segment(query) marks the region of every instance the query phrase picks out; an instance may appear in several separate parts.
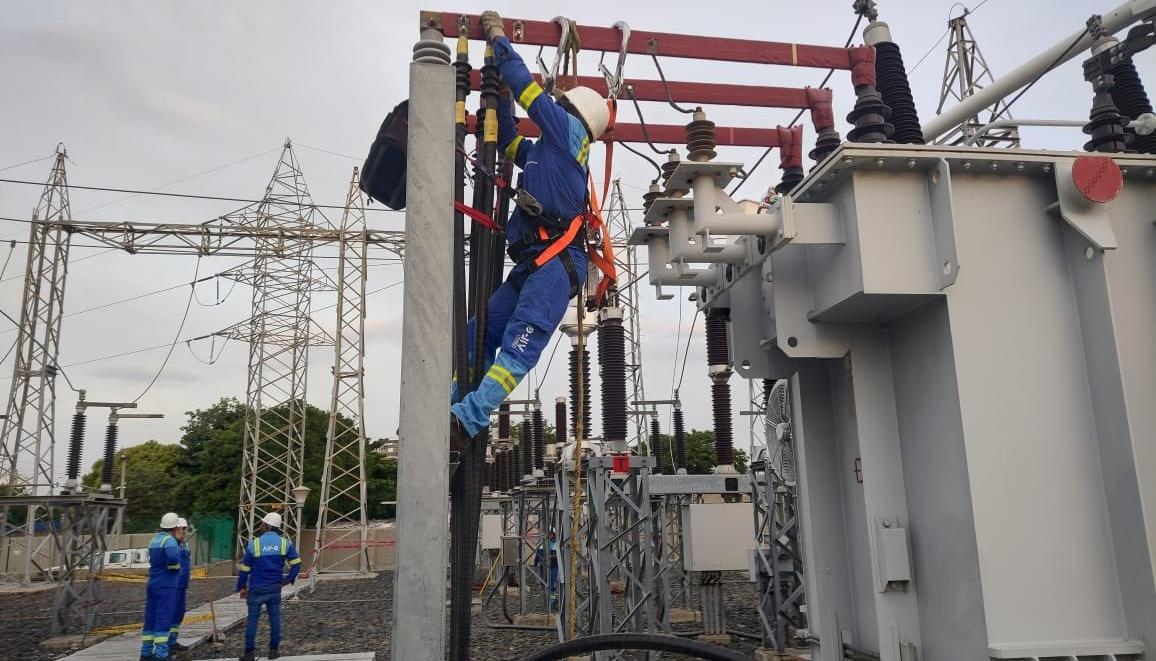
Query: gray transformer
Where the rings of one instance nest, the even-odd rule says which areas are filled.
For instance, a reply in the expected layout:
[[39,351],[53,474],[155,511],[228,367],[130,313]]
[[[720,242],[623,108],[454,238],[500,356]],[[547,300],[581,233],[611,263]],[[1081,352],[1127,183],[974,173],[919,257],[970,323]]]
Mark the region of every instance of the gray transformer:
[[[846,648],[878,655],[883,661],[1006,659],[1135,659],[1156,656],[1156,165],[1156,156],[1107,156],[1062,152],[846,143],[822,162],[792,193],[757,215],[720,193],[737,169],[725,163],[681,163],[631,240],[650,249],[652,285],[695,286],[700,306],[728,308],[734,369],[747,378],[791,378],[808,610],[817,660],[840,661]],[[1123,175],[1122,189],[1101,180]]]

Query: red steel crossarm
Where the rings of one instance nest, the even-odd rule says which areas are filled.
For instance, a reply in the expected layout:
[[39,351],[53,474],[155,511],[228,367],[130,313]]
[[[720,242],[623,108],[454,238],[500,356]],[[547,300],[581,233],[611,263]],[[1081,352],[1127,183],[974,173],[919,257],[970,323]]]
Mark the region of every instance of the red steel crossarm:
[[[852,68],[849,53],[845,48],[778,42],[630,30],[627,53],[706,60],[781,65],[844,70]],[[505,32],[512,42],[537,46],[556,47],[561,37],[560,25],[549,21],[504,19]],[[578,25],[577,30],[583,50],[618,53],[622,34],[612,27]],[[421,12],[421,25],[438,29],[447,37],[458,36],[458,21],[461,14],[449,12]],[[479,16],[467,15],[470,27],[470,38],[476,40],[484,39]]]
[[[752,85],[680,82],[670,81],[671,98],[677,103],[727,105],[753,107],[810,109],[806,89]],[[664,102],[668,100],[665,87],[660,80],[626,80],[625,85],[631,86],[638,101],[653,101]],[[602,77],[588,76],[578,76],[576,84],[592,88],[604,96],[608,94],[606,82]],[[477,92],[480,88],[480,72],[475,70],[470,73],[470,89]],[[576,83],[571,76],[559,76],[557,83],[560,89],[568,89]],[[541,82],[541,77],[535,73],[535,79]]]
[[[686,130],[684,126],[676,125],[656,125],[648,124],[646,134],[638,124],[619,123],[602,137],[603,141],[638,143],[645,142],[647,133],[654,144],[681,145],[686,144]],[[717,144],[721,146],[777,147],[780,143],[777,131],[772,128],[726,127],[720,126],[715,128]],[[536,137],[541,134],[538,128],[530,119],[520,118],[518,122],[518,133],[527,137]],[[471,115],[468,119],[468,131],[474,132],[477,120]]]

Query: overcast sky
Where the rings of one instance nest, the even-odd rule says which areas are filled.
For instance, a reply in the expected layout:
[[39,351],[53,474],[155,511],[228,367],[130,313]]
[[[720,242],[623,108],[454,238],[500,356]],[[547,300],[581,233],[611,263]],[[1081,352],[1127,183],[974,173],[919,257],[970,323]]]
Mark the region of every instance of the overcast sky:
[[[353,166],[359,165],[383,116],[406,95],[408,69],[420,6],[409,2],[252,1],[248,2],[56,2],[1,0],[4,20],[0,27],[0,178],[44,181],[52,160],[8,167],[51,154],[58,141],[67,146],[72,184],[252,198],[261,196],[284,138],[292,137],[315,202],[340,204]],[[229,269],[238,259],[127,255],[90,248],[90,240],[77,240],[72,252],[60,362],[77,386],[97,400],[131,400],[140,394],[159,366],[182,318],[191,288],[178,285]],[[850,0],[815,0],[805,3],[734,1],[725,7],[705,2],[616,3],[508,2],[495,7],[506,16],[545,20],[562,13],[584,24],[609,25],[621,19],[640,29],[841,46],[854,22]],[[176,443],[188,412],[227,397],[245,398],[247,351],[241,343],[186,342],[247,318],[252,291],[223,279],[200,284],[169,366],[142,400],[140,410],[166,414],[164,421],[127,421],[120,435],[128,445],[154,439]],[[996,76],[1082,27],[1089,14],[1110,10],[1113,0],[988,0],[968,20]],[[944,63],[946,20],[964,6],[949,0],[879,0],[881,18],[889,22],[910,69],[929,52],[910,77],[921,118],[934,115]],[[396,433],[402,288],[398,286],[369,296],[367,333],[367,432],[375,438]],[[644,288],[642,310],[645,382],[648,396],[669,398],[694,310],[690,303],[655,300],[652,288]],[[75,190],[71,197],[73,218],[85,220],[202,222],[239,206],[233,203]],[[1013,109],[1019,117],[1085,119],[1092,99],[1077,59],[1040,81]],[[823,70],[668,60],[663,69],[674,79],[797,86],[818,84]],[[691,428],[709,428],[710,416],[701,319],[689,350],[682,394]],[[614,168],[632,207],[637,207],[653,170],[639,158],[619,149]],[[708,116],[723,125],[770,126],[789,121],[794,112],[710,107]],[[28,218],[41,190],[36,186],[0,184],[0,216]],[[327,408],[332,350],[317,347],[310,355],[309,402]],[[26,251],[18,243],[0,285],[0,307],[16,318]],[[1025,129],[1026,146],[1078,149],[1084,137],[1071,129]],[[386,252],[373,252],[369,290],[400,282],[402,268]],[[76,400],[61,379],[58,383],[58,473],[62,473],[68,420]],[[853,99],[848,73],[838,71],[831,79],[841,134]],[[564,346],[541,385],[544,401],[566,393]],[[772,157],[744,189],[753,198],[779,179]],[[104,414],[90,418],[85,467],[98,457]],[[661,104],[643,104],[650,122],[681,123],[686,120]],[[368,216],[374,229],[401,229],[403,214],[375,211]],[[630,57],[625,74],[640,78],[657,78],[648,58]],[[26,242],[27,225],[2,221],[0,237]],[[761,150],[721,149],[719,158],[752,162]],[[1156,90],[1156,55],[1140,61],[1141,75]],[[488,7],[472,0],[458,0],[450,6],[426,8],[478,12]],[[745,408],[746,382],[734,377],[736,411]],[[579,72],[594,75],[598,57],[583,53]],[[80,314],[83,310],[171,287],[168,291]],[[746,420],[735,417],[739,447],[746,447]],[[11,358],[0,367],[0,390],[7,392]],[[316,294],[314,309],[332,305],[333,294]],[[16,333],[0,328],[0,349],[5,350]],[[317,313],[319,324],[332,328],[332,311]],[[596,149],[591,168],[600,176],[603,156]],[[320,266],[333,269],[332,252],[321,252]],[[635,121],[629,108],[622,109],[623,121]]]

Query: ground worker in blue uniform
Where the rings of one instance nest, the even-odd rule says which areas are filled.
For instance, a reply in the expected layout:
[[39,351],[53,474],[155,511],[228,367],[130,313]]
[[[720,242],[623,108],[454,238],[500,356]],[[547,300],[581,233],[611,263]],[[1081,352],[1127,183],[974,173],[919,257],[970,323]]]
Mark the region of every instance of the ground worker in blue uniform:
[[150,569],[148,577],[146,603],[142,633],[141,661],[167,659],[169,655],[170,624],[173,613],[180,571],[180,546],[173,534],[179,523],[178,515],[170,512],[162,516],[159,530],[149,544],[148,549]]
[[[589,87],[573,87],[555,101],[534,79],[505,36],[500,15],[488,10],[481,18],[510,100],[503,98],[499,104],[498,148],[524,172],[514,199],[517,206],[505,227],[509,254],[515,265],[505,281],[489,299],[485,343],[487,371],[477,388],[451,407],[451,427],[455,449],[463,446],[489,424],[491,414],[537,362],[561,320],[571,298],[576,295],[587,276],[588,257],[585,251],[584,216],[588,209],[587,184],[590,143],[599,139],[611,120],[606,100]],[[512,105],[514,99],[542,131],[537,143],[518,135]],[[469,334],[472,353],[472,321]]]
[[189,648],[177,642],[180,627],[186,611],[187,590],[189,585],[191,570],[191,555],[187,537],[188,533],[188,521],[184,518],[178,518],[178,525],[174,532],[174,536],[180,545],[180,570],[174,602],[174,610],[169,631],[168,648],[170,653],[183,652]]
[[[268,611],[270,627],[269,659],[279,659],[280,627],[280,599],[282,586],[294,583],[300,570],[301,560],[295,547],[281,532],[282,520],[279,514],[273,512],[265,515],[259,528],[259,534],[246,545],[244,559],[238,575],[237,589],[248,604],[248,616],[245,637],[245,651],[240,661],[254,661],[256,632],[262,606]],[[290,566],[288,575],[283,574],[284,565]]]

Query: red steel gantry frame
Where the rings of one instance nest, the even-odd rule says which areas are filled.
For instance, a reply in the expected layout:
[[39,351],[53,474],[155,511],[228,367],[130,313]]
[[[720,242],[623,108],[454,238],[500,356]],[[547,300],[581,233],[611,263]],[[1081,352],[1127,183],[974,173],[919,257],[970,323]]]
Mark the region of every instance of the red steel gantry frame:
[[[625,48],[625,53],[704,60],[850,70],[855,63],[854,48],[848,48],[631,30]],[[669,81],[669,100],[663,81],[625,79],[622,86],[630,86],[637,101],[648,101],[810,110],[816,131],[834,126],[830,91],[825,89]],[[786,133],[775,128],[717,126],[716,131],[717,145],[779,148],[787,141],[797,149],[800,138],[789,139]],[[512,43],[556,48],[562,35],[560,26],[557,22],[505,19],[505,30]],[[622,34],[617,28],[579,25],[575,28],[581,39],[582,50],[617,54],[622,47]],[[440,31],[447,37],[457,37],[461,14],[450,12],[422,12],[422,24]],[[680,125],[647,125],[646,132],[655,144],[684,144],[687,130]],[[618,123],[603,139],[624,142],[643,142],[646,138],[640,124]],[[606,94],[608,85],[601,76],[558,76],[558,86],[584,85]],[[470,28],[469,39],[484,40],[479,15],[464,15]],[[531,137],[539,133],[531,120],[519,119],[519,132]],[[470,79],[472,91],[480,89],[480,72],[473,71]]]

